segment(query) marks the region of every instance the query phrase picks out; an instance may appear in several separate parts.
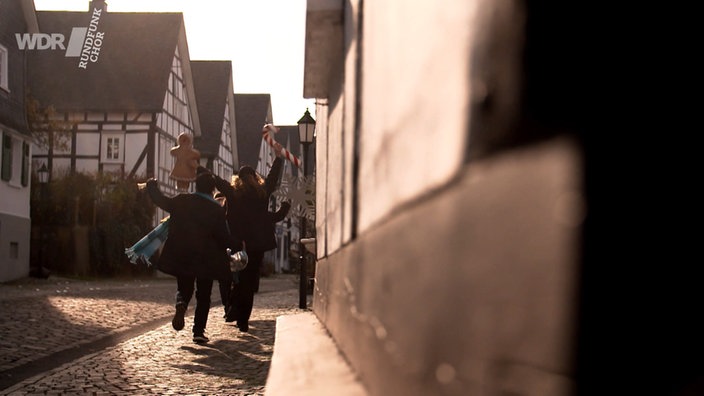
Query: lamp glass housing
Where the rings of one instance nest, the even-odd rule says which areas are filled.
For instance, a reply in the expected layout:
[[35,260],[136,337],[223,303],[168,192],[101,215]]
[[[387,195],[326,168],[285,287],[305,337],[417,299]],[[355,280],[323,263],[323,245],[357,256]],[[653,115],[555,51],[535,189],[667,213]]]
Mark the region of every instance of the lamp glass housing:
[[49,175],[49,171],[45,164],[41,164],[43,165],[37,170],[37,174],[39,181],[39,183],[44,184],[48,183]]
[[312,117],[307,108],[302,118],[298,121],[299,137],[301,143],[304,144],[308,143],[312,143],[314,139],[315,126],[316,122]]

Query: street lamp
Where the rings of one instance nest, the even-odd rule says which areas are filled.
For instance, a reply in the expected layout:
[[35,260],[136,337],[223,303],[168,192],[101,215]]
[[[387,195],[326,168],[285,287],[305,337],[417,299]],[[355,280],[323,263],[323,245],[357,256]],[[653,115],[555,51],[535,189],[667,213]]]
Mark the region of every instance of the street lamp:
[[[302,241],[305,237],[306,231],[306,218],[301,214],[300,219],[299,244],[300,277],[299,288],[299,308],[303,309],[307,308],[307,271],[305,259],[305,254],[306,250]],[[315,125],[316,123],[307,109],[298,123],[299,139],[303,147],[303,177],[307,177],[308,152],[308,148],[314,140]]]
[[46,190],[49,179],[50,173],[44,162],[37,172],[38,179],[40,186],[40,209],[39,213],[40,217],[40,223],[39,242],[38,257],[39,261],[38,266],[34,275],[37,277],[43,278],[47,277],[44,271],[44,264],[45,232],[44,228],[46,213]]
[[49,171],[44,162],[41,167],[37,171],[38,178],[41,185],[45,185],[48,183],[49,177]]

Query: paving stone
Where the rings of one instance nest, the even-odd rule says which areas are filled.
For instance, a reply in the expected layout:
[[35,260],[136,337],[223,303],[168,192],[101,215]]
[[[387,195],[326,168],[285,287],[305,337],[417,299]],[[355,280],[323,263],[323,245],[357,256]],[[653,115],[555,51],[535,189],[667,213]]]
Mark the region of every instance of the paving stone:
[[[195,300],[190,303],[184,330],[177,332],[170,327],[176,283],[171,279],[147,281],[64,283],[26,286],[0,285],[0,310],[6,317],[0,319],[0,333],[7,334],[0,344],[0,373],[21,364],[22,359],[33,361],[47,355],[84,344],[91,340],[145,323],[155,318],[162,318],[164,324],[152,330],[33,377],[0,391],[0,395],[64,394],[217,395],[263,395],[273,350],[276,316],[300,312],[296,277],[292,275],[263,278],[261,291],[256,295],[249,333],[242,333],[233,324],[224,322],[216,282],[213,288],[212,304],[206,331],[211,342],[203,345],[192,343],[191,336],[192,316]],[[32,337],[29,348],[18,348],[11,340],[22,340],[29,329]]]

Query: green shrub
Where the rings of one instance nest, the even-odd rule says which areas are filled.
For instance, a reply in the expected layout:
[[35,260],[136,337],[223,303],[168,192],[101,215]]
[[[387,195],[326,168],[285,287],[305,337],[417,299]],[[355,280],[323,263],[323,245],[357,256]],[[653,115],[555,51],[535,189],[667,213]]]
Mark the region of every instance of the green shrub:
[[[131,264],[124,253],[125,248],[129,247],[152,229],[155,207],[145,193],[137,189],[137,181],[133,179],[121,179],[108,175],[91,175],[76,173],[55,177],[45,188],[46,196],[42,206],[41,193],[41,186],[33,179],[31,205],[32,225],[40,225],[42,221],[45,229],[51,230],[81,226],[89,226],[89,240],[90,262],[90,275],[105,276],[153,274],[155,269]],[[74,255],[64,253],[51,259],[61,262],[53,268],[68,268]],[[51,247],[52,252],[67,252],[73,249]],[[58,239],[52,240],[50,235],[47,243],[58,243]]]

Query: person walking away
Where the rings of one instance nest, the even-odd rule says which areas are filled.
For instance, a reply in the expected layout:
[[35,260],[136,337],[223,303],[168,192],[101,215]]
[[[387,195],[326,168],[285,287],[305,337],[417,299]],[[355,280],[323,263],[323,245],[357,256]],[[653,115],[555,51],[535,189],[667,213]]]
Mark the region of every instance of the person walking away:
[[[242,271],[235,271],[233,275],[232,279],[224,280],[219,280],[219,290],[225,313],[223,317],[227,319],[227,313],[230,307],[230,298],[229,298],[233,285],[239,281],[239,273]],[[282,202],[279,210],[275,212],[268,212],[268,218],[274,225],[284,219],[287,215],[291,206],[289,201]],[[221,205],[225,206],[226,202],[223,193],[217,193],[215,197]],[[259,291],[257,282],[257,288],[253,291],[256,293]],[[243,244],[235,244],[235,246],[243,246]]]
[[164,243],[157,267],[162,272],[175,276],[177,280],[176,311],[172,320],[172,327],[178,331],[184,328],[184,316],[190,301],[195,291],[196,302],[192,329],[194,343],[204,343],[210,341],[205,335],[205,331],[211,302],[210,297],[214,280],[231,278],[226,249],[231,246],[231,239],[225,216],[225,209],[213,199],[215,179],[211,172],[200,174],[195,178],[195,193],[181,193],[171,198],[164,196],[159,189],[157,180],[151,179],[146,182],[146,190],[154,204],[170,214],[168,237]]
[[280,147],[276,152],[277,156],[265,180],[251,166],[242,166],[230,183],[216,176],[216,188],[226,196],[227,217],[228,223],[236,245],[234,250],[245,250],[250,259],[246,268],[238,273],[239,282],[232,285],[229,308],[226,317],[226,322],[236,321],[237,327],[243,332],[249,332],[249,320],[253,307],[254,295],[259,288],[260,270],[264,253],[277,247],[273,218],[268,209],[270,197],[277,187],[283,165]]
[[[233,277],[225,279],[218,279],[218,285],[221,301],[224,311],[223,318],[225,318],[229,307],[229,296],[233,281]],[[224,208],[226,208],[226,202],[224,194],[218,191],[215,195],[215,200]],[[210,171],[207,168],[200,166],[197,170],[198,173]]]

